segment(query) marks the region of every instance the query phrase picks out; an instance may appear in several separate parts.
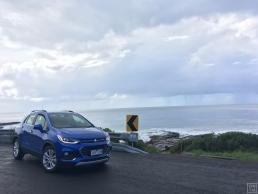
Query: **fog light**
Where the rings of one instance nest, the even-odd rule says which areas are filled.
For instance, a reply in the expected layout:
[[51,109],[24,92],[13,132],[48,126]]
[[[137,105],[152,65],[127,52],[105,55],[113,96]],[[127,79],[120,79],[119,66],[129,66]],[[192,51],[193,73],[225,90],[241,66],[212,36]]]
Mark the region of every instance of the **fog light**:
[[63,154],[63,159],[68,160],[72,160],[76,158],[78,154],[77,152],[67,151],[66,150]]

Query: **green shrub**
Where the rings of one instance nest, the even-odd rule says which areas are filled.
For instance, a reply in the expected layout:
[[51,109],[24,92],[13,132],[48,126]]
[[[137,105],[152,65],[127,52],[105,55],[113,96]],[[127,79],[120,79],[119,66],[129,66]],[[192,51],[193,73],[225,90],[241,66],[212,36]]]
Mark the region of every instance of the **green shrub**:
[[103,130],[106,132],[110,133],[115,132],[109,128],[104,128]]
[[230,132],[219,135],[217,138],[218,138],[218,144],[220,145],[219,149],[221,150],[232,151],[241,149],[242,150],[247,150],[245,149],[252,150],[258,150],[258,135],[252,134],[248,134],[240,132]]
[[220,134],[221,135],[210,134],[194,137],[191,141],[191,143],[183,146],[185,151],[198,150],[217,152],[232,151],[241,150],[258,151],[258,135],[252,134],[248,134],[240,132],[226,132],[228,133]]
[[215,139],[214,134],[208,134],[206,135],[198,136],[192,139],[191,145],[190,143],[188,146],[185,146],[186,151],[187,150],[198,149],[205,150],[205,151],[213,149],[216,144],[216,140]]
[[182,140],[177,143],[169,149],[170,153],[179,153],[183,152],[186,148],[192,144],[192,139],[184,139],[186,140]]
[[136,143],[135,143],[134,147],[135,145],[135,147],[145,151],[149,153],[159,153],[158,149],[154,146],[149,144],[144,143],[142,140],[140,140]]

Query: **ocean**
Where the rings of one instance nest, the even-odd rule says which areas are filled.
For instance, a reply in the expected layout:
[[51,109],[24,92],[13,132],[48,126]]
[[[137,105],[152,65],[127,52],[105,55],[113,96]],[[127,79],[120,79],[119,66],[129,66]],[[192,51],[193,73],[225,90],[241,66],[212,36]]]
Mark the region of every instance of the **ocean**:
[[[141,138],[146,140],[150,135],[162,133],[169,131],[178,132],[182,135],[192,135],[210,133],[222,133],[228,131],[239,131],[258,134],[258,105],[222,105],[218,106],[193,106],[171,107],[157,107],[135,108],[126,108],[116,109],[100,110],[78,111],[97,126],[104,128],[109,128],[118,132],[125,132],[125,120],[127,114],[135,114],[139,115],[139,134]],[[0,122],[21,120],[24,115],[21,113],[0,113]]]

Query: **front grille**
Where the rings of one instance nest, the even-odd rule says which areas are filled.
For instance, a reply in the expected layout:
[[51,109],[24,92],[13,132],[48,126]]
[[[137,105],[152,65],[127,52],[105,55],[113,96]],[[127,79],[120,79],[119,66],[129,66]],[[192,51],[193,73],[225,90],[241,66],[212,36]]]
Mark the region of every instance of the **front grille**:
[[108,146],[106,145],[99,145],[97,146],[89,146],[81,148],[80,152],[83,157],[90,157],[91,155],[91,150],[102,149],[103,149],[103,154],[107,153],[108,149]]
[[93,139],[83,139],[79,141],[82,143],[90,143],[101,142],[105,142],[106,140],[106,138],[95,138]]

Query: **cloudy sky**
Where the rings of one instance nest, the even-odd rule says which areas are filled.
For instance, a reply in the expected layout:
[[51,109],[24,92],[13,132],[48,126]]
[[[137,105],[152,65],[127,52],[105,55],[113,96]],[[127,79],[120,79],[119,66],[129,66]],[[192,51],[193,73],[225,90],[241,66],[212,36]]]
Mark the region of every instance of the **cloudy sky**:
[[31,0],[0,0],[0,112],[9,112],[29,110],[35,108],[58,109],[73,109],[77,110],[125,107],[146,106],[229,104],[252,103],[258,103],[258,2],[249,0],[242,1],[232,0],[211,1],[205,0],[187,0],[183,1],[173,0],[130,0],[126,1],[116,0],[65,0],[56,1],[52,0],[37,1]]

